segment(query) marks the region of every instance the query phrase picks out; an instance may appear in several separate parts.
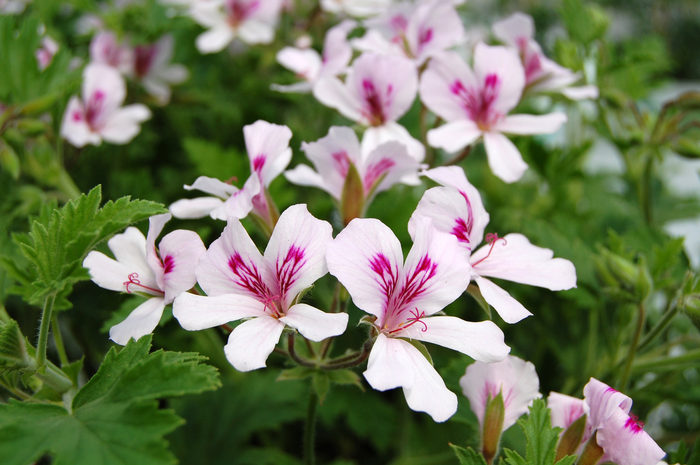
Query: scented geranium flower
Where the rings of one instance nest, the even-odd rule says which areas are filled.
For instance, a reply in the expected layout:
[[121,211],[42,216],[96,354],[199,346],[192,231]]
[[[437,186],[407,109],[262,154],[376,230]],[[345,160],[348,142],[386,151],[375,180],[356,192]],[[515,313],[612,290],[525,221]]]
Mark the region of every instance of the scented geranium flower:
[[[404,145],[396,141],[387,142],[377,147],[369,154],[363,153],[356,135],[352,129],[347,127],[331,127],[327,136],[315,142],[302,144],[302,149],[317,170],[315,171],[307,165],[299,165],[293,169],[285,172],[285,176],[291,183],[321,188],[330,194],[340,204],[348,182],[348,175],[354,173],[358,176],[360,194],[358,199],[345,199],[345,203],[359,207],[354,209],[347,205],[343,206],[353,211],[342,212],[346,224],[361,214],[376,193],[386,190],[398,182],[416,185],[420,182],[417,175],[420,164],[409,155]],[[349,213],[353,218],[346,218]]]
[[113,32],[104,31],[96,34],[91,41],[89,49],[91,62],[111,66],[123,74],[128,75],[133,72],[134,58],[134,52],[132,48],[125,44],[119,43],[116,36]]
[[468,366],[465,375],[459,379],[464,395],[470,400],[470,406],[483,428],[484,418],[487,402],[501,393],[503,398],[505,410],[502,431],[506,430],[516,423],[518,418],[527,413],[534,400],[541,397],[539,390],[539,380],[534,365],[515,356],[509,355],[502,361],[494,363],[483,363],[478,361]]
[[305,81],[286,86],[273,84],[271,89],[283,92],[310,92],[318,79],[327,76],[336,76],[344,72],[352,57],[352,49],[347,41],[347,34],[355,28],[357,23],[351,20],[345,20],[327,31],[325,38],[322,55],[312,48],[303,48],[285,47],[278,52],[276,56],[278,63],[295,73]]
[[[579,418],[588,412],[588,408],[584,401],[581,399],[551,391],[547,399],[547,405],[551,412],[551,423],[553,427],[559,427],[565,430],[575,422]],[[590,438],[590,431],[584,436]]]
[[38,62],[39,68],[42,71],[48,67],[51,63],[54,57],[59,49],[59,44],[50,37],[48,36],[42,37],[41,46],[35,53]]
[[127,228],[124,233],[115,235],[107,244],[117,260],[110,258],[101,252],[91,251],[83,262],[83,266],[88,269],[92,280],[100,287],[115,291],[134,293],[150,298],[138,307],[121,323],[110,328],[110,339],[123,346],[132,338],[137,339],[152,332],[160,320],[165,306],[173,302],[176,296],[192,288],[196,282],[194,271],[200,257],[205,251],[205,247],[198,235],[192,231],[182,230],[173,231],[163,238],[156,250],[155,241],[160,234],[166,222],[171,219],[170,213],[150,217],[147,239],[138,229],[131,227]]
[[327,273],[325,258],[326,246],[332,238],[332,228],[329,223],[314,218],[307,210],[305,205],[295,205],[282,212],[263,257],[238,220],[231,217],[222,234],[202,257],[196,272],[198,282],[208,296],[182,294],[174,301],[173,314],[186,330],[200,330],[242,319],[247,319],[233,330],[224,349],[227,359],[238,371],[249,371],[267,366],[265,361],[276,345],[285,326],[295,328],[307,339],[318,341],[342,334],[347,327],[348,315],[344,313],[325,313],[306,304],[296,303],[297,295]]
[[169,208],[176,218],[200,218],[209,214],[212,218],[227,221],[229,216],[241,219],[247,216],[251,211],[272,230],[277,219],[275,208],[268,200],[267,189],[273,180],[285,170],[291,160],[292,154],[289,144],[292,134],[288,126],[276,125],[260,120],[251,125],[244,126],[243,131],[250,164],[251,174],[241,190],[229,184],[213,178],[201,176],[190,186],[183,186],[188,190],[199,190],[214,196],[195,199],[183,199],[173,203]]
[[399,4],[381,17],[368,20],[364,23],[369,29],[363,37],[352,41],[353,46],[362,51],[383,54],[404,56],[414,60],[415,66],[420,66],[430,57],[439,52],[455,46],[463,39],[464,29],[461,20],[452,3],[446,0],[428,0],[413,4],[407,3]]
[[582,78],[581,74],[573,72],[569,69],[559,65],[545,56],[540,46],[534,39],[534,22],[531,16],[518,12],[505,19],[494,24],[492,28],[495,36],[505,44],[516,49],[520,55],[525,72],[525,85],[526,91],[535,92],[560,92],[568,98],[574,100],[598,98],[598,87],[591,85],[576,87],[570,87]]
[[162,105],[166,104],[170,99],[170,85],[179,84],[185,81],[189,74],[187,68],[180,64],[170,64],[173,55],[174,39],[170,33],[160,38],[156,43],[148,45],[139,45],[134,48],[134,57],[133,72],[135,77],[140,80],[145,89]]
[[132,140],[140,130],[140,124],[151,117],[151,112],[147,107],[141,104],[134,104],[122,107],[126,94],[126,86],[123,78],[114,68],[101,64],[94,63],[87,66],[83,71],[82,100],[76,96],[72,96],[65,111],[61,127],[61,136],[77,147],[82,147],[87,144],[100,145],[103,139],[108,142],[119,144],[125,144]]
[[489,46],[479,42],[474,51],[474,71],[455,52],[444,52],[431,60],[421,79],[420,90],[421,99],[429,109],[448,122],[427,132],[429,145],[455,153],[483,137],[489,165],[496,176],[509,183],[519,180],[528,168],[516,146],[503,133],[524,135],[535,134],[548,134],[556,132],[567,119],[564,113],[553,113],[545,115],[507,115],[519,102],[525,83],[524,71],[516,52],[501,46]]
[[355,60],[348,72],[344,83],[335,77],[326,77],[319,79],[313,89],[314,96],[323,104],[336,109],[346,117],[368,127],[365,132],[362,142],[363,150],[367,153],[382,143],[392,140],[398,140],[406,145],[411,156],[418,161],[422,161],[426,151],[422,144],[411,136],[405,128],[395,121],[406,113],[413,103],[417,89],[417,72],[411,61],[405,58],[366,53]]
[[402,387],[408,404],[411,409],[428,413],[435,421],[442,422],[454,414],[457,408],[457,396],[447,389],[441,377],[422,353],[412,344],[411,340],[434,343],[463,353],[483,362],[493,362],[503,360],[510,350],[504,343],[503,332],[492,322],[467,322],[455,317],[434,315],[462,294],[469,282],[469,264],[459,252],[457,241],[454,237],[437,231],[428,219],[417,225],[414,244],[404,263],[400,242],[389,228],[375,219],[354,219],[328,246],[326,257],[330,273],[337,277],[350,294],[356,306],[371,315],[369,319],[377,336],[371,351],[364,376],[373,388],[381,391]]
[[451,234],[457,238],[463,254],[467,256],[471,266],[471,279],[477,283],[484,298],[507,323],[515,323],[532,314],[523,305],[486,277],[498,278],[546,288],[552,290],[564,290],[576,287],[576,270],[569,260],[554,258],[551,250],[532,245],[526,237],[520,234],[509,234],[502,238],[494,234],[487,235],[487,245],[475,250],[483,238],[485,228],[489,220],[478,192],[468,181],[461,167],[441,167],[424,172],[425,176],[444,186],[430,189],[423,196],[409,222],[409,231],[413,238],[423,218],[430,218],[439,231]]
[[196,45],[201,53],[214,53],[223,50],[236,37],[248,44],[266,44],[273,41],[275,33],[275,28],[282,6],[282,0],[212,0],[206,1],[194,2],[190,7],[189,13],[195,21],[209,30],[197,37]]
[[355,17],[370,17],[381,13],[387,10],[391,4],[391,0],[321,0],[320,5],[323,11],[336,14],[346,14]]

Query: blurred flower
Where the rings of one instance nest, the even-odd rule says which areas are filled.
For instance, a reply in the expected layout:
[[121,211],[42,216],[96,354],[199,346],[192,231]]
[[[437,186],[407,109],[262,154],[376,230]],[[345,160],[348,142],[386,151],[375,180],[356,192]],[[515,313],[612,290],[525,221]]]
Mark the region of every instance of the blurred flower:
[[338,14],[346,14],[355,17],[367,17],[376,15],[381,13],[391,6],[391,0],[321,0],[320,4],[323,11]]
[[355,219],[329,244],[326,256],[329,270],[347,289],[357,307],[373,316],[369,320],[378,335],[372,348],[364,376],[373,388],[381,391],[402,387],[408,404],[411,409],[428,413],[436,422],[443,422],[454,414],[457,408],[457,396],[447,389],[442,379],[423,353],[410,340],[430,342],[464,353],[477,360],[489,362],[501,361],[510,350],[504,343],[503,333],[492,321],[467,322],[455,317],[434,315],[462,294],[469,282],[469,263],[460,255],[456,238],[437,231],[428,219],[418,224],[413,245],[404,263],[400,242],[389,228],[376,219]]
[[141,104],[133,104],[125,107],[121,107],[126,95],[126,89],[124,80],[114,68],[101,64],[94,63],[87,66],[83,71],[82,100],[76,96],[72,96],[65,111],[61,127],[61,136],[77,147],[82,147],[87,144],[100,145],[103,139],[108,142],[119,144],[125,144],[132,140],[140,130],[140,123],[151,117],[151,112],[147,107]]
[[417,71],[410,60],[395,56],[385,56],[372,53],[365,53],[355,60],[348,72],[344,83],[335,77],[326,77],[319,79],[313,89],[314,96],[323,104],[336,109],[346,117],[368,127],[363,136],[362,147],[366,154],[382,143],[392,140],[396,140],[405,144],[410,155],[418,161],[422,161],[426,151],[422,144],[411,136],[405,128],[395,121],[406,113],[413,103],[417,89]]
[[449,152],[457,152],[483,137],[489,165],[494,174],[509,184],[519,180],[528,168],[516,146],[501,133],[526,135],[533,134],[548,134],[556,132],[567,119],[564,113],[553,113],[545,115],[507,115],[519,102],[525,83],[524,71],[517,54],[513,51],[504,47],[487,45],[480,43],[475,47],[473,71],[455,52],[444,52],[431,60],[427,70],[423,73],[420,85],[420,96],[427,107],[448,123],[427,132],[428,141],[431,146],[441,148]]
[[278,52],[276,56],[278,63],[295,73],[305,81],[286,86],[273,84],[271,89],[283,92],[310,92],[313,86],[319,78],[327,76],[336,76],[344,72],[352,57],[352,50],[347,41],[347,34],[356,27],[356,21],[346,20],[328,30],[324,43],[322,56],[316,50],[309,48],[301,48],[285,47]]
[[174,302],[173,313],[185,330],[199,330],[221,325],[236,320],[247,319],[233,330],[224,349],[227,359],[238,371],[250,371],[266,366],[266,360],[275,347],[285,326],[295,328],[307,339],[318,341],[342,334],[346,329],[348,318],[347,313],[325,313],[309,305],[296,303],[297,295],[327,273],[325,260],[326,246],[332,238],[332,228],[329,223],[314,218],[307,210],[305,205],[294,205],[281,214],[263,257],[238,220],[231,217],[220,238],[213,242],[209,249],[202,257],[196,272],[198,282],[208,296],[182,294]]
[[138,307],[121,323],[110,328],[110,339],[123,346],[132,338],[137,339],[152,332],[160,320],[165,306],[173,302],[176,296],[192,288],[196,282],[194,271],[200,257],[205,251],[205,247],[198,235],[192,231],[178,230],[171,232],[162,239],[157,250],[155,246],[155,240],[160,234],[166,222],[172,218],[170,214],[155,215],[149,219],[149,229],[147,238],[137,229],[133,227],[127,228],[124,233],[116,235],[108,241],[108,246],[117,260],[109,258],[101,252],[91,251],[84,260],[83,265],[88,270],[93,281],[100,287],[115,291],[136,293],[150,298]]
[[37,50],[35,54],[38,62],[39,68],[42,71],[48,67],[51,63],[54,57],[59,49],[59,44],[50,37],[48,36],[44,36],[41,41],[41,47]]
[[112,32],[98,32],[93,38],[90,44],[90,58],[91,62],[110,66],[125,75],[129,75],[133,73],[134,59],[134,52],[132,48],[125,44],[118,42],[116,35]]
[[534,22],[531,16],[518,12],[505,19],[494,24],[492,28],[495,36],[505,44],[516,49],[520,55],[525,72],[525,85],[526,91],[537,92],[545,92],[549,91],[560,92],[568,98],[574,100],[598,98],[598,88],[593,85],[578,87],[570,87],[582,77],[580,73],[575,73],[569,69],[561,66],[545,56],[540,46],[534,39]]
[[16,15],[22,13],[25,9],[27,4],[31,2],[31,0],[0,0],[0,15]]
[[134,57],[133,72],[135,77],[140,80],[145,89],[158,100],[162,106],[170,100],[170,85],[182,83],[187,79],[189,74],[187,68],[180,64],[170,64],[173,55],[174,39],[170,33],[160,38],[156,43],[148,45],[139,45],[134,48]]
[[467,254],[471,267],[471,279],[477,283],[484,298],[507,323],[515,323],[532,314],[505,291],[485,276],[556,290],[570,289],[576,286],[576,270],[569,260],[554,258],[551,250],[532,245],[526,237],[520,234],[509,234],[502,238],[490,233],[485,237],[488,244],[472,253],[473,249],[482,241],[485,228],[489,221],[478,191],[469,183],[461,167],[441,167],[424,172],[425,176],[444,186],[429,189],[423,196],[409,222],[409,232],[413,238],[423,218],[430,218],[435,228],[442,232],[451,234],[458,239],[463,254]]

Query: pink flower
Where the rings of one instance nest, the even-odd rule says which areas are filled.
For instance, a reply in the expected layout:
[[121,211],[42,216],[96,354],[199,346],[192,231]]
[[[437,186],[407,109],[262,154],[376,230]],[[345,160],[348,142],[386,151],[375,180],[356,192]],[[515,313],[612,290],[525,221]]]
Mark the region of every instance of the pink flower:
[[83,261],[83,266],[88,269],[92,280],[100,287],[114,291],[136,293],[150,298],[138,307],[121,323],[110,328],[110,339],[123,346],[132,338],[137,339],[152,332],[160,320],[165,306],[173,302],[176,296],[192,288],[196,282],[194,268],[205,251],[205,247],[198,235],[192,231],[178,230],[171,232],[162,239],[156,251],[155,241],[166,223],[171,217],[170,213],[150,217],[147,239],[137,228],[128,227],[123,234],[118,234],[108,241],[108,245],[117,260],[109,258],[101,252],[91,251]]
[[405,128],[396,122],[412,106],[417,90],[417,73],[415,67],[409,59],[393,56],[386,56],[370,53],[365,53],[355,60],[348,72],[344,83],[334,77],[326,77],[319,79],[313,89],[314,96],[323,104],[336,109],[344,116],[367,127],[362,142],[363,150],[367,153],[382,143],[392,140],[397,140],[407,146],[409,154],[418,161],[423,161],[425,150],[422,144],[411,136]]
[[[550,392],[547,401],[547,405],[551,412],[551,423],[553,427],[559,427],[565,430],[579,418],[588,411],[588,407],[583,400],[573,397],[555,392]],[[589,431],[584,437],[591,437]]]
[[285,172],[285,177],[291,182],[297,184],[318,187],[329,193],[335,200],[340,201],[348,173],[351,165],[355,167],[362,181],[365,204],[374,194],[388,189],[398,182],[419,183],[417,172],[420,167],[419,163],[409,156],[404,145],[395,141],[384,143],[368,154],[362,152],[357,136],[350,127],[330,127],[328,135],[315,142],[302,144],[302,149],[317,170],[313,171],[308,165],[299,165],[293,169]]
[[507,115],[519,102],[525,83],[524,71],[516,52],[504,47],[486,45],[479,42],[474,51],[474,71],[455,52],[444,52],[431,60],[427,70],[423,73],[420,85],[421,98],[427,107],[448,123],[427,132],[428,141],[431,146],[441,148],[449,152],[455,152],[462,149],[483,137],[489,165],[494,174],[506,182],[511,183],[521,178],[527,168],[518,149],[503,133],[526,135],[531,134],[548,134],[556,132],[567,119],[564,113],[553,113],[545,115]]
[[415,66],[420,66],[429,58],[437,53],[455,46],[463,39],[464,29],[460,18],[451,2],[444,0],[429,0],[413,4],[401,3],[380,17],[364,22],[370,28],[363,37],[352,41],[353,46],[362,51],[383,54],[403,56],[414,60]]
[[123,74],[128,75],[133,72],[134,56],[134,51],[128,45],[119,43],[115,34],[111,32],[99,32],[93,38],[90,44],[90,58],[91,62],[110,66]]
[[469,399],[471,408],[482,427],[486,409],[487,401],[494,398],[501,392],[504,402],[505,412],[502,430],[504,431],[511,427],[517,420],[521,416],[528,413],[528,407],[532,405],[533,401],[542,396],[539,392],[539,380],[533,364],[509,354],[503,361],[492,363],[475,362],[467,367],[465,375],[459,381],[465,396]]
[[328,314],[306,304],[296,303],[297,295],[327,273],[325,258],[326,246],[332,238],[332,229],[329,223],[316,219],[308,213],[305,205],[295,205],[283,212],[276,226],[263,256],[238,220],[231,217],[219,240],[213,242],[208,251],[204,254],[196,271],[198,282],[208,296],[180,295],[174,303],[173,314],[186,330],[200,330],[242,319],[247,319],[233,330],[224,349],[227,358],[238,371],[249,371],[267,366],[265,361],[276,345],[285,326],[295,328],[306,338],[315,341],[342,334],[347,327],[348,315],[344,313]]
[[133,104],[125,107],[121,107],[126,95],[126,88],[124,80],[116,70],[106,65],[94,63],[87,66],[83,73],[82,100],[76,96],[72,96],[65,111],[61,127],[61,136],[77,147],[82,147],[87,144],[100,145],[103,139],[108,142],[119,144],[125,144],[131,141],[140,131],[140,123],[151,117],[151,112],[147,107],[141,104]]
[[48,36],[43,37],[41,42],[41,46],[36,52],[36,57],[39,65],[39,69],[43,71],[45,69],[50,65],[54,57],[59,49],[59,44],[50,37]]
[[140,80],[142,84],[149,94],[153,95],[161,105],[168,103],[171,94],[170,85],[183,83],[187,78],[189,73],[185,66],[178,64],[170,64],[173,53],[174,40],[172,35],[168,34],[160,38],[156,43],[148,45],[139,45],[134,48],[134,57],[133,72],[135,77]]
[[559,65],[545,56],[539,45],[534,39],[534,23],[531,16],[518,12],[505,19],[493,24],[494,35],[506,45],[516,49],[520,55],[525,72],[525,87],[527,91],[536,92],[545,92],[549,91],[560,92],[568,98],[574,100],[598,98],[598,88],[592,85],[577,87],[570,86],[581,79],[581,75]]
[[454,414],[457,408],[457,398],[445,385],[442,379],[425,356],[409,341],[413,340],[434,343],[466,354],[480,361],[493,362],[502,360],[510,350],[503,342],[504,335],[492,321],[473,323],[449,316],[434,315],[462,294],[469,282],[469,265],[460,255],[456,239],[434,229],[429,220],[419,223],[415,236],[415,242],[404,263],[400,242],[389,228],[376,219],[355,219],[329,244],[326,256],[329,270],[345,286],[357,307],[371,315],[370,321],[377,335],[364,376],[373,388],[381,391],[402,387],[408,404],[411,409],[428,413],[435,421],[442,422]]
[[505,279],[510,281],[542,287],[552,290],[565,290],[576,286],[576,270],[569,260],[553,257],[553,251],[532,245],[526,237],[520,234],[509,234],[502,238],[491,234],[486,236],[488,244],[475,251],[476,246],[481,242],[489,219],[477,190],[468,181],[461,167],[442,167],[424,172],[426,176],[446,187],[436,187],[426,191],[409,222],[409,231],[414,238],[418,225],[426,218],[430,218],[435,228],[456,237],[471,266],[471,279],[477,283],[484,298],[507,323],[515,323],[532,314],[509,294],[486,277]]
[[195,21],[209,30],[197,37],[196,45],[201,53],[214,53],[223,50],[236,37],[248,44],[267,44],[273,41],[275,33],[275,28],[282,6],[282,0],[214,0],[208,1],[194,2],[190,7],[190,14]]
[[297,76],[301,77],[304,81],[287,86],[273,84],[272,89],[282,92],[310,92],[318,79],[326,76],[330,77],[337,76],[345,71],[352,57],[352,50],[347,41],[347,34],[356,27],[356,22],[351,20],[345,20],[328,30],[325,38],[322,56],[316,50],[309,48],[301,48],[285,47],[278,52],[276,56],[278,62],[287,69],[295,72]]
[[188,190],[198,189],[214,196],[194,199],[182,199],[172,204],[169,208],[176,218],[200,218],[209,214],[212,218],[226,221],[231,216],[240,219],[245,218],[251,211],[270,226],[270,231],[274,226],[275,218],[272,218],[266,192],[271,182],[287,168],[292,156],[292,152],[288,145],[292,135],[291,130],[286,126],[276,125],[260,120],[251,125],[244,126],[243,131],[250,164],[251,174],[241,190],[229,184],[213,178],[202,176],[196,179],[192,186],[183,186]]
[[391,4],[391,0],[321,0],[320,5],[324,11],[336,14],[346,14],[355,17],[367,17],[376,15],[385,11]]

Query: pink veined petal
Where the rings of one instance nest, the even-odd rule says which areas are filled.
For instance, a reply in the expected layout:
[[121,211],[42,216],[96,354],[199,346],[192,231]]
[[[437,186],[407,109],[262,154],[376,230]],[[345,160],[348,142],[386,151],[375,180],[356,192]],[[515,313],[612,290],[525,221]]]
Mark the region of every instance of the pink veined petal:
[[505,136],[497,132],[486,132],[483,136],[488,162],[492,172],[506,183],[512,183],[519,180],[528,168],[516,146]]
[[408,152],[405,145],[397,141],[391,141],[380,145],[367,156],[361,175],[363,176],[363,182],[366,194],[372,190],[376,193],[387,190],[397,183],[410,176],[417,177],[417,175],[420,165]]
[[417,340],[436,344],[463,353],[481,362],[489,363],[502,361],[511,350],[504,342],[504,334],[492,321],[474,322],[468,322],[456,317],[446,316],[431,316],[422,320],[393,335],[399,337]]
[[321,74],[329,76],[332,75],[337,75],[344,71],[352,57],[352,49],[347,40],[347,36],[358,24],[352,20],[344,20],[340,23],[327,31],[324,41]]
[[427,58],[456,45],[461,41],[464,35],[464,28],[461,20],[453,5],[449,2],[439,0],[422,3],[418,6],[409,19],[406,29],[406,35],[409,47],[418,65],[422,64]]
[[482,426],[488,397],[493,398],[500,392],[503,396],[505,411],[503,427],[504,431],[514,425],[517,419],[528,412],[528,407],[532,405],[534,399],[541,397],[539,390],[539,380],[533,364],[514,356],[508,356],[502,361],[494,363],[483,363],[478,361],[468,366],[465,375],[459,380],[464,394],[469,400],[471,408]]
[[155,242],[157,238],[161,233],[165,225],[173,216],[169,213],[164,213],[166,214],[155,215],[149,218],[149,228],[146,240],[146,256],[148,264],[154,274],[160,290],[164,291],[164,284],[163,280],[164,266],[163,261],[158,255],[156,251]]
[[489,280],[478,275],[475,280],[479,287],[479,289],[486,302],[494,308],[505,322],[511,324],[516,323],[529,316],[532,315],[523,305],[516,300],[507,292]]
[[587,86],[572,87],[568,87],[561,89],[561,93],[566,97],[572,100],[597,99],[599,96],[599,90],[597,86],[593,85],[585,85]]
[[465,119],[447,123],[437,128],[429,130],[427,134],[428,144],[433,147],[441,148],[450,153],[453,153],[463,149],[476,141],[482,134],[482,130],[472,120]]
[[603,449],[609,460],[619,465],[656,465],[666,454],[650,436],[642,428],[636,421],[636,417],[633,418],[618,407],[605,423],[604,427],[597,432],[597,442]]
[[456,189],[448,187],[436,187],[427,190],[419,202],[408,223],[409,234],[415,239],[417,225],[421,223],[424,218],[429,218],[436,229],[442,233],[451,234],[457,238],[466,258],[475,246],[472,236],[474,217],[463,197]]
[[521,48],[522,44],[534,39],[534,22],[531,16],[520,12],[517,12],[510,16],[493,24],[492,29],[495,36],[501,41],[507,45],[517,48]]
[[328,222],[316,219],[308,211],[305,204],[291,206],[281,214],[273,232],[264,254],[266,270],[266,281],[274,292],[284,303],[286,309],[299,293],[328,272],[325,259],[326,246],[332,239],[332,227]]
[[400,242],[389,228],[376,219],[354,219],[327,246],[326,259],[330,273],[338,279],[347,289],[357,307],[370,314],[381,317],[385,311],[398,280],[403,261],[403,256]]
[[400,142],[405,145],[409,155],[418,162],[424,161],[425,153],[425,148],[422,143],[410,135],[408,131],[405,127],[394,121],[387,121],[384,125],[376,127],[370,127],[365,130],[362,141],[362,152],[367,155],[374,150],[380,145],[387,142],[394,141]]
[[604,427],[606,421],[615,413],[618,408],[621,408],[625,414],[628,414],[632,405],[632,399],[624,394],[616,390],[594,378],[590,378],[589,382],[584,387],[584,400],[590,409],[590,412],[588,421],[594,430],[599,429]]
[[494,245],[485,245],[473,254],[470,259],[475,272],[481,276],[505,279],[510,281],[542,287],[555,291],[570,289],[576,286],[576,271],[574,265],[568,259],[554,258],[551,250],[532,245],[526,237],[520,234],[509,234],[502,238],[498,239]]
[[483,86],[489,76],[497,76],[496,96],[492,104],[494,110],[505,117],[519,102],[525,85],[525,73],[520,58],[514,50],[501,46],[489,46],[480,41],[475,47],[474,56],[474,72],[479,82]]
[[266,316],[265,311],[265,304],[254,298],[245,295],[235,294],[227,294],[214,297],[196,295],[188,293],[182,293],[173,301],[173,315],[184,329],[191,331],[195,331],[215,327],[245,318]]
[[319,342],[327,338],[340,335],[345,331],[349,317],[347,313],[327,313],[306,304],[297,304],[289,308],[285,316],[278,320],[291,327],[296,329],[306,338],[315,342]]
[[141,128],[140,123],[150,119],[152,115],[149,109],[145,105],[139,104],[134,104],[116,110],[109,115],[103,126],[99,131],[104,140],[116,144],[125,144],[129,142],[139,133]]
[[315,98],[324,105],[336,109],[344,116],[354,121],[359,122],[362,120],[361,103],[337,77],[321,77],[313,87],[313,94]]
[[202,218],[208,215],[213,211],[223,205],[223,201],[219,198],[215,197],[199,197],[201,198],[189,199],[182,199],[175,202],[168,207],[171,213],[175,218],[184,219],[195,219]]
[[407,403],[412,410],[428,413],[436,422],[444,422],[457,411],[457,400],[456,395],[447,389],[442,379],[423,354],[406,341],[390,338],[380,334],[377,338],[370,354],[367,370],[363,373],[369,384],[376,390],[384,391],[402,386]]
[[226,221],[231,216],[240,219],[245,218],[253,208],[253,198],[259,194],[261,190],[261,184],[259,176],[253,172],[244,185],[243,188],[232,194],[225,202],[221,209],[217,209],[211,213],[212,218]]
[[586,412],[585,402],[581,399],[562,394],[555,392],[550,392],[547,401],[547,405],[551,412],[551,420],[552,426],[566,429]]
[[285,324],[269,316],[263,316],[246,321],[237,326],[230,335],[224,351],[229,362],[239,371],[246,372],[265,367],[267,359],[277,343],[284,328]]
[[195,272],[199,283],[203,290],[210,296],[217,296],[227,294],[242,294],[263,301],[273,296],[264,278],[265,266],[262,256],[244,228],[238,219],[230,218],[220,238],[214,241],[202,256]]
[[313,49],[299,49],[292,47],[285,47],[276,54],[276,60],[284,67],[292,71],[298,76],[305,80],[313,82],[317,79],[322,65],[321,58],[318,52]]
[[[264,0],[258,3],[258,8],[254,10],[250,17],[255,20],[266,23],[273,26],[277,21],[284,4],[283,0]],[[253,4],[255,2],[249,2]]]
[[218,25],[201,34],[196,38],[196,47],[202,54],[215,53],[221,51],[232,41],[235,36],[234,32],[228,27],[224,25]]
[[170,63],[173,57],[174,45],[174,38],[172,34],[165,34],[155,43],[156,51],[152,64],[152,69],[155,70],[162,69]]
[[237,192],[238,188],[227,183],[221,181],[217,179],[204,176],[199,176],[191,186],[186,185],[183,187],[187,190],[199,190],[208,194],[224,199]]
[[292,135],[291,131],[287,126],[272,124],[262,120],[258,120],[251,125],[244,126],[243,130],[247,152],[250,160],[251,172],[255,172],[259,175],[264,187],[268,187],[273,180],[285,170],[291,160],[292,153],[289,144]]
[[[91,62],[109,66],[122,73],[130,75],[133,70],[133,50],[127,45],[118,43],[115,33],[104,31],[96,34],[92,39],[89,48]],[[102,24],[98,27],[101,28]]]
[[82,100],[88,108],[96,93],[100,94],[99,103],[94,106],[95,121],[102,123],[104,122],[103,118],[109,115],[123,104],[126,94],[126,87],[124,79],[117,70],[105,64],[93,63],[89,63],[85,68],[83,72]]
[[563,124],[567,121],[567,117],[565,113],[555,112],[544,115],[526,115],[524,114],[507,116],[491,128],[494,131],[505,133],[522,135],[545,134],[552,134],[559,130]]
[[182,230],[176,230],[165,236],[159,244],[160,257],[163,263],[163,286],[165,302],[170,303],[177,295],[190,289],[195,285],[197,280],[194,271],[202,254],[207,250],[198,234],[192,231]]
[[77,96],[72,96],[69,101],[64,114],[60,131],[61,136],[67,140],[75,147],[80,148],[88,144],[96,145],[100,145],[102,139],[99,134],[93,132],[86,120],[85,110],[83,104]]
[[131,338],[138,340],[142,336],[149,334],[155,329],[159,322],[165,306],[164,300],[159,297],[154,297],[149,299],[134,310],[131,313],[124,321],[110,328],[110,339],[121,345],[126,345]]
[[431,59],[427,69],[421,74],[420,91],[420,97],[423,102],[431,111],[449,122],[453,122],[468,119],[469,114],[458,94],[454,84],[459,83],[460,88],[471,89],[478,89],[480,85],[475,75],[460,55],[454,52],[442,52]]

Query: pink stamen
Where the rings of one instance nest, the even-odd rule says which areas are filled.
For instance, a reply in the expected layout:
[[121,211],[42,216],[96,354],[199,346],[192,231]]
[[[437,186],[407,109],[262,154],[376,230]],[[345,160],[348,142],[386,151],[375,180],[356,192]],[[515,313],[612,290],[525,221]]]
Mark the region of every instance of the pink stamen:
[[127,293],[131,293],[133,292],[129,289],[129,285],[133,285],[138,286],[143,288],[160,294],[165,294],[161,290],[152,288],[141,284],[138,278],[138,273],[134,272],[128,276],[129,280],[123,283],[125,285]]
[[628,419],[625,424],[625,427],[633,432],[633,433],[637,433],[644,430],[643,429],[644,423],[640,421],[639,421],[637,416],[633,414],[630,414]]
[[404,325],[403,323],[399,324],[397,328],[393,330],[389,331],[389,335],[394,333],[408,328],[416,323],[419,323],[423,325],[421,332],[426,332],[428,328],[426,323],[420,319],[426,316],[424,311],[419,313],[417,308],[410,311],[411,317],[407,318],[406,322],[410,322]]
[[490,256],[491,252],[492,252],[494,247],[499,240],[503,241],[503,246],[507,245],[507,241],[503,238],[499,238],[497,233],[490,233],[486,235],[486,242],[490,244],[490,248],[487,255],[483,258],[477,261],[476,263],[472,264],[472,267],[476,266]]

